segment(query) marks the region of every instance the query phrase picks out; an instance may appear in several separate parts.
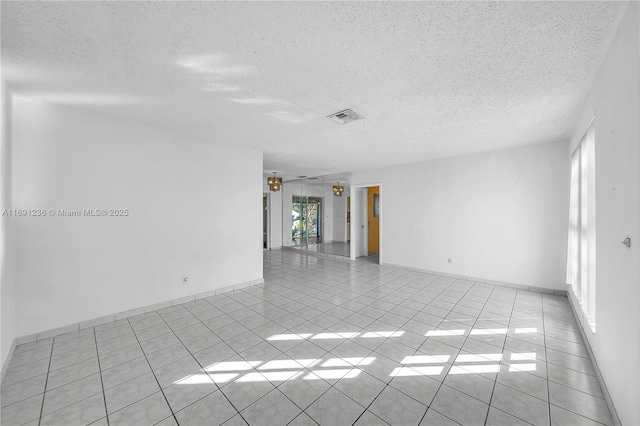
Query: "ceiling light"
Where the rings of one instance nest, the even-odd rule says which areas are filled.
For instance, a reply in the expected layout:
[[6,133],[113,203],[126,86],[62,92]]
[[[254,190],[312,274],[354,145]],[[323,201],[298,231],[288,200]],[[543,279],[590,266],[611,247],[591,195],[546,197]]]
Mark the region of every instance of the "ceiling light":
[[344,190],[344,186],[340,186],[340,182],[339,181],[336,183],[338,184],[333,186],[333,191],[335,196],[342,196]]
[[271,191],[275,192],[279,191],[282,185],[282,178],[280,177],[276,177],[276,172],[273,172],[273,177],[267,177],[267,183]]

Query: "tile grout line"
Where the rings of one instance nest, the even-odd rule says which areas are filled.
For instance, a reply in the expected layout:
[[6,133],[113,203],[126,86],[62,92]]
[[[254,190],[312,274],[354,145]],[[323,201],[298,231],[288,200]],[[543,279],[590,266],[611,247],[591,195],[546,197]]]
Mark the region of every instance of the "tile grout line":
[[98,365],[100,376],[102,392],[103,399],[105,410],[105,414],[107,421],[107,426],[109,426],[110,422],[108,414],[108,410],[106,400],[106,396],[104,387],[104,383],[102,374],[102,370],[100,360],[100,356],[97,339],[95,327],[92,327],[93,331],[93,335],[96,347],[96,357]]
[[[600,422],[584,414],[578,413],[572,410],[552,404],[550,394],[550,382],[555,383],[573,390],[590,396],[595,398],[604,399],[590,394],[574,388],[566,384],[558,383],[554,381],[549,380],[548,364],[549,364],[547,357],[546,334],[543,334],[545,341],[544,349],[545,351],[545,364],[547,371],[547,384],[549,412],[549,418],[551,423],[551,407],[552,405],[575,414],[582,417],[587,418],[594,422],[599,423]],[[592,377],[597,377],[564,366],[553,363],[551,364],[561,368],[578,372]],[[544,318],[544,297],[543,300],[543,328],[545,327]],[[608,411],[609,415],[611,413]]]
[[[223,391],[221,387],[219,387],[214,381],[214,383],[221,392],[223,395],[236,411],[239,416],[246,422],[246,420],[239,410],[235,407],[235,405],[231,402]],[[274,386],[274,389],[268,392],[249,405],[249,406],[254,404],[265,396],[278,388],[278,386],[273,383],[269,380],[267,379],[272,386]],[[254,310],[249,306],[244,304],[239,300],[234,299],[232,298],[235,302],[240,303],[245,308],[250,310],[256,314],[257,315],[262,315]],[[206,327],[215,335],[219,338],[220,338],[214,331],[210,329],[210,327],[205,324],[196,317],[188,308],[183,306],[183,308],[184,308],[188,311]],[[202,369],[207,374],[205,369],[199,361],[193,355],[189,349],[185,346],[186,351],[187,350]],[[301,410],[301,413],[305,411],[302,409],[285,394],[280,391],[288,400]],[[220,308],[213,306],[234,320],[235,323],[245,326],[237,320],[236,320],[228,314],[220,309]],[[175,332],[167,322],[167,325],[173,332],[176,337],[183,345],[184,347],[184,343],[182,340]],[[227,344],[228,347],[233,351],[242,359],[244,359],[244,357],[236,350],[232,347]],[[263,342],[260,342],[245,349],[245,351],[250,349],[256,346],[261,344]],[[271,346],[276,350],[277,350],[282,354],[286,355],[278,348],[272,345],[269,346]],[[268,343],[265,339],[260,336],[257,337],[260,337],[263,341]],[[196,401],[189,405],[191,405],[197,402],[203,398],[201,398]],[[221,339],[221,343],[222,342],[226,343],[224,339]],[[292,330],[290,330],[285,328],[285,330],[290,331]],[[272,322],[276,321],[270,320],[268,321]],[[244,289],[239,289],[240,292]],[[212,304],[208,301],[205,301],[210,304]],[[236,310],[232,311],[230,312],[235,312]],[[232,325],[233,323],[229,324],[227,325]],[[242,309],[241,307],[237,310]],[[165,322],[167,321],[162,318]],[[226,296],[230,298],[232,297],[228,296]],[[251,331],[251,329],[248,330]],[[265,282],[266,284],[266,279]],[[258,296],[253,296],[256,297]],[[244,334],[246,333],[241,333]]]
[[[181,411],[218,391],[222,392],[221,393],[233,408],[240,417],[248,424],[240,412],[236,407],[229,399],[220,386],[210,377],[206,369],[200,362],[193,354],[190,349],[185,346],[182,340],[175,332],[162,316],[159,312],[158,314],[163,322],[167,325],[173,334],[180,342],[185,349],[191,356],[197,364],[201,367],[201,371],[203,371],[210,379],[217,389],[197,400],[179,410]],[[176,416],[167,399],[167,403],[172,412],[174,418],[179,426],[179,423]],[[196,319],[211,331],[215,335],[219,338],[213,330],[212,330],[205,324],[196,317]],[[227,344],[228,347],[239,356],[241,356],[234,349]],[[192,316],[193,314],[189,310],[182,305],[180,305],[182,308],[187,310]],[[162,392],[163,390],[159,382],[157,382]],[[226,342],[221,338],[221,342],[226,344]],[[226,422],[231,418],[235,417],[235,415],[224,421]],[[150,366],[153,373],[153,368]],[[208,300],[206,302],[211,304]],[[224,359],[231,358],[228,357]],[[198,374],[197,372],[193,374]]]
[[[429,410],[432,409],[447,418],[450,418],[443,414],[438,412],[435,408],[430,408],[433,402],[442,388],[442,386],[446,386],[444,382],[449,374],[450,372],[450,368],[442,379],[438,388],[434,394],[434,396],[429,405],[427,409],[423,415],[421,421],[423,420]],[[469,335],[466,336],[465,339],[458,351],[457,355],[459,355],[462,348],[466,342],[469,337],[471,329],[474,327],[478,320],[479,316],[482,312],[486,306],[492,295],[495,290],[495,286],[492,286],[491,291],[487,297],[486,301],[483,305],[483,309],[480,310],[480,312],[473,323],[470,328]],[[476,285],[476,281],[463,295],[449,311],[447,315],[451,313],[458,304],[460,300],[469,293],[469,291]],[[453,284],[460,279],[455,279],[452,283],[448,285],[446,289],[443,290],[439,295],[443,293],[453,285]],[[467,394],[454,388],[451,388],[462,393],[472,398],[477,399]],[[445,321],[446,316],[444,316],[438,326]],[[435,339],[435,341],[444,344],[447,344],[443,342],[438,341],[440,340]],[[455,362],[455,358],[451,365],[453,367]],[[490,406],[489,407],[487,413],[488,413],[491,404],[486,404]],[[433,328],[437,330],[437,327]],[[418,352],[418,349],[414,354]],[[451,419],[452,420],[455,422],[455,420]],[[495,387],[495,380],[494,385]],[[429,340],[429,338],[426,339]]]
[[[489,408],[486,415],[484,424],[487,425],[490,410],[491,410],[493,398],[495,392],[495,388],[498,382],[498,376],[503,365],[503,359],[502,355],[499,364],[499,370],[494,381],[492,389],[491,396],[489,399]],[[510,328],[517,296],[519,290],[516,291],[509,316],[509,320],[507,326],[507,333],[504,340],[501,353],[503,356],[505,350],[508,333],[509,328]]]
[[[310,417],[313,421],[313,419],[307,412],[306,414],[306,409],[312,405],[325,394],[331,389],[334,388],[334,385],[321,378],[319,379],[328,385],[328,388],[317,397],[308,404],[306,408],[302,408],[292,400],[284,392],[280,391],[283,395],[297,407],[301,410],[301,413],[303,413]],[[337,319],[339,323],[340,322],[345,320],[334,316],[330,314],[326,314],[326,312],[322,312],[316,316],[309,319],[299,316],[294,313],[306,308],[303,307],[293,312],[290,312],[286,315],[294,315],[304,320],[302,323],[294,325],[288,328],[284,327],[286,331],[296,334],[293,329],[293,328],[298,326],[307,322],[311,322],[311,320],[325,314]],[[302,302],[283,296],[295,303],[300,304],[308,308],[312,308],[312,307]],[[332,352],[320,346],[316,345],[312,342],[309,342],[325,352],[324,355],[331,353]],[[337,391],[341,393],[346,397],[352,400],[355,404],[361,405],[347,395],[341,392],[336,388]],[[287,350],[291,350],[304,342],[309,340],[305,340],[307,339],[301,341]],[[312,370],[310,370],[303,366],[300,366],[304,369],[302,371],[314,374]],[[278,347],[273,346],[278,350],[285,356],[290,357],[285,351],[281,351]],[[327,331],[329,327],[334,326],[332,325],[324,328],[321,332]],[[276,390],[279,387],[270,381],[269,382],[273,385]],[[257,400],[261,399],[269,393],[273,392],[270,391]],[[271,322],[277,323],[277,320],[271,320]],[[349,371],[356,367],[352,365],[352,367]],[[294,417],[289,424],[296,419]],[[300,415],[301,414],[297,414],[296,418]],[[336,356],[334,353],[330,355]],[[265,285],[267,282],[265,278]],[[336,285],[331,287],[338,287]],[[292,284],[296,284],[294,281]],[[340,381],[339,379],[336,383]],[[258,345],[254,345],[253,347]],[[250,307],[247,308],[251,309]]]
[[[142,347],[133,327],[131,327],[131,322],[127,317],[127,321],[132,329],[133,333],[147,363],[162,394],[169,409],[173,416],[175,421],[179,426],[179,423],[176,418],[172,408],[171,407],[157,378],[155,372],[148,359],[146,353]],[[137,399],[139,400],[133,402],[125,407],[120,408],[119,411],[140,401],[154,394],[152,394],[143,398]]]
[[52,341],[51,350],[51,354],[49,360],[49,364],[47,370],[47,375],[45,381],[45,385],[43,391],[43,398],[41,406],[40,414],[38,420],[38,426],[40,426],[42,419],[43,412],[46,395],[47,389],[48,380],[53,356],[53,350],[55,342],[55,336]]
[[[453,285],[459,279],[454,279],[454,281],[449,284],[440,291],[431,301],[436,300],[437,297],[441,295]],[[388,382],[382,390],[372,401],[367,407],[365,410],[365,413],[377,398],[387,386],[391,386],[393,389],[397,390],[394,386],[389,384],[394,380],[392,378],[392,380]],[[428,411],[431,405],[432,400],[429,404],[430,405],[423,404],[421,401],[417,401],[420,403],[427,406],[427,408],[423,414],[421,418],[421,422],[424,417]],[[438,389],[434,395],[434,399],[437,394],[444,383],[444,381],[446,377],[446,374],[444,379],[440,382],[440,386],[438,386]],[[423,310],[419,310],[409,319],[403,324],[405,324],[409,321],[413,319],[419,312],[423,312]],[[439,277],[427,284],[428,285],[430,285],[436,282],[441,277]],[[462,297],[468,293],[473,287],[473,284],[463,295]],[[457,302],[449,311],[448,313],[451,313],[457,304]],[[382,344],[377,346],[379,347],[383,344],[387,342],[386,341],[390,339],[388,336]],[[416,348],[412,354],[415,355],[419,350],[419,348]],[[439,321],[439,325],[434,327],[436,328],[443,322],[445,317],[443,317],[443,319]],[[416,399],[412,397],[399,390],[398,391],[406,395],[410,398],[414,399]],[[420,347],[429,339],[427,338],[421,345]],[[426,305],[425,303],[425,309],[429,304],[428,302]],[[388,310],[387,313],[390,313],[391,310]],[[395,307],[399,306],[399,304],[396,304]],[[459,348],[458,352],[462,349],[460,348]],[[404,364],[398,363],[402,366]],[[364,414],[364,412],[360,415]],[[412,282],[416,280],[411,281]],[[461,300],[461,299],[462,298],[458,299]],[[446,416],[445,416],[445,417],[449,418]],[[416,293],[415,291],[414,294]],[[407,300],[409,299],[404,299]]]
[[544,313],[544,300],[543,296],[541,301],[542,309],[542,318],[543,336],[545,359],[546,379],[548,402],[548,409],[549,421],[551,425],[551,401],[550,392],[549,375],[547,351],[546,340],[545,314]]
[[[430,303],[434,301],[435,300],[447,290],[451,287],[451,285],[457,280],[455,280],[449,284],[440,291],[430,302],[425,304],[425,307],[421,310],[417,311],[409,320],[405,322],[405,324],[409,321],[410,321],[421,312],[424,312],[424,309],[428,307]],[[434,394],[434,396],[428,405],[424,404],[427,408],[423,414],[420,420],[421,423],[423,420],[430,408],[432,403],[443,384],[446,377],[446,375],[439,384],[438,388]],[[394,381],[393,380],[392,378],[387,384],[385,387],[386,390],[386,386],[390,386],[394,389],[406,395],[410,398],[414,399],[414,398],[397,389],[392,385],[389,384]],[[419,349],[429,338],[427,337],[418,348],[417,347],[411,355],[415,355],[419,350]],[[437,282],[440,277],[439,277],[427,284],[427,286],[428,286],[436,282]],[[434,328],[436,328],[443,322],[445,317],[443,317]],[[390,337],[388,337],[383,343],[383,344],[387,342],[386,341],[390,339]],[[451,313],[453,309],[452,307],[449,311],[449,313]],[[414,294],[420,291],[420,290],[414,292]],[[464,294],[468,293],[468,289]],[[374,399],[370,405],[376,400]],[[402,366],[404,364],[398,363]],[[395,305],[399,307],[399,304]],[[421,403],[423,402],[419,401],[417,401]],[[457,304],[453,306],[455,307]],[[404,299],[407,300],[409,299]]]
[[[342,379],[337,380],[336,383],[333,384],[323,379],[320,379],[327,383],[329,387],[309,404],[305,409],[302,409],[302,412],[309,416],[313,421],[313,419],[305,410],[312,405],[329,391],[329,390],[334,389],[347,398],[352,401],[359,406],[363,406],[362,405],[349,396],[340,391],[338,388],[335,388],[335,384],[339,383]],[[310,322],[314,318],[316,318],[322,315],[328,315],[339,320],[336,324],[344,321],[348,322],[348,320],[346,319],[360,311],[354,312],[347,316],[348,317],[342,318],[336,317],[330,314],[327,314],[326,311],[321,313],[316,316],[309,319],[301,318],[306,320],[303,322]],[[386,382],[385,385],[371,402],[368,406],[364,407],[364,409],[360,415],[355,419],[354,424],[359,420],[362,415],[367,412],[368,407],[372,404],[379,395],[381,393],[385,390],[388,385]],[[340,357],[332,353],[331,350],[327,350],[319,345],[318,348],[322,349],[325,353],[325,354],[329,353],[333,356]],[[335,325],[335,324],[326,327],[325,326],[321,332],[330,331],[329,329]],[[377,301],[381,299],[377,299],[369,304],[365,304],[365,307],[370,306]],[[369,354],[373,353],[375,349],[371,349],[367,347],[363,347],[369,350]],[[377,347],[378,347],[384,343],[384,342],[390,338],[386,337]],[[301,303],[305,306],[310,307],[310,306],[292,299],[289,299],[297,303]],[[349,371],[354,370],[357,366],[352,365]],[[372,318],[374,322],[379,320],[379,318]],[[330,287],[336,288],[340,285],[338,284]],[[353,323],[354,327],[363,328],[359,326]],[[342,343],[338,344],[334,349],[342,344]],[[299,344],[292,347],[292,348],[297,346],[303,342],[300,342]],[[312,373],[314,373],[310,370],[304,369]],[[372,278],[370,281],[374,280],[376,278]],[[343,308],[350,311],[352,311],[347,308]],[[289,328],[288,331],[294,331]],[[297,312],[300,310],[305,308],[302,308],[296,311]],[[326,301],[326,299],[320,299],[321,300]],[[395,327],[391,323],[390,326]],[[296,406],[300,407],[292,401]],[[293,281],[292,284],[296,284]],[[387,314],[390,311],[386,311]],[[340,304],[336,306],[341,306]],[[330,298],[330,295],[327,299]],[[364,372],[365,374],[369,373]],[[289,397],[286,394],[284,395]],[[366,316],[368,315],[362,314]],[[287,355],[286,353],[283,354]],[[296,313],[291,313],[294,314]]]

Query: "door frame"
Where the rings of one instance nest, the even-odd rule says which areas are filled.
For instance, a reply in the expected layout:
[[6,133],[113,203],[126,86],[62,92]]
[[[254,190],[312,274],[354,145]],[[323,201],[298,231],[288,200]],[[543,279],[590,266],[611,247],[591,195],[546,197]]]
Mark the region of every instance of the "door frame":
[[[370,182],[372,183],[350,185],[351,205],[351,225],[350,260],[356,260],[356,244],[367,244],[367,239],[366,232],[357,232],[357,226],[361,225],[359,219],[359,209],[362,208],[366,210],[367,205],[362,206],[355,196],[356,190],[366,190],[366,188],[378,186],[380,194],[379,201],[379,265],[383,265],[383,250],[384,246],[383,241],[383,231],[382,233],[384,216],[383,211],[383,200],[382,191],[383,186],[381,182]],[[365,256],[368,255],[368,247],[365,245]],[[366,228],[366,220],[364,224]]]
[[[319,200],[319,207],[320,213],[316,217],[316,228],[317,232],[320,236],[320,243],[324,243],[325,240],[324,229],[325,222],[323,216],[326,213],[324,212],[325,206],[325,199],[324,195],[318,196],[311,196],[306,196],[307,202],[307,213],[306,217],[307,221],[306,228],[307,226],[307,247],[310,243],[309,242],[309,199]],[[316,236],[316,242],[311,244],[317,244],[317,235]]]
[[266,227],[267,239],[266,243],[267,247],[265,249],[263,246],[263,250],[270,250],[271,248],[271,203],[271,194],[267,193],[263,193],[263,199],[266,198],[266,216],[267,214]]

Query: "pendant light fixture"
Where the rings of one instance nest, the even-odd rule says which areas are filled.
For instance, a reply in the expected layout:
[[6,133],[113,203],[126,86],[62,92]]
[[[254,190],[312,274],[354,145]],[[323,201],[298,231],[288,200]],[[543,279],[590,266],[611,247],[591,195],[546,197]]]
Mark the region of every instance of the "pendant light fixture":
[[271,191],[275,192],[279,191],[282,185],[282,178],[280,177],[276,177],[276,172],[273,172],[273,177],[267,177],[267,183]]
[[338,180],[337,185],[334,185],[333,188],[334,195],[338,197],[342,196],[344,190],[344,186],[340,186],[340,182]]

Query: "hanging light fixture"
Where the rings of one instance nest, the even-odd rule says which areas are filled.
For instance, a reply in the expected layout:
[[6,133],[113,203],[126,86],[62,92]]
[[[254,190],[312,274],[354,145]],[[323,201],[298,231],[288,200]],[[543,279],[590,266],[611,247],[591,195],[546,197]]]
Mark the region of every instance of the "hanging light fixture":
[[344,187],[342,186],[340,186],[340,182],[339,181],[336,183],[338,184],[333,186],[333,191],[335,196],[342,196],[343,190],[344,192]]
[[280,177],[276,177],[276,172],[273,172],[273,177],[267,177],[267,183],[271,191],[275,192],[279,191],[282,185],[282,178]]

